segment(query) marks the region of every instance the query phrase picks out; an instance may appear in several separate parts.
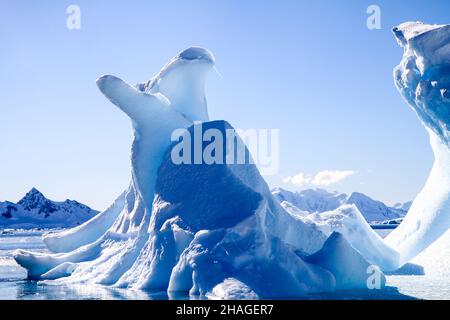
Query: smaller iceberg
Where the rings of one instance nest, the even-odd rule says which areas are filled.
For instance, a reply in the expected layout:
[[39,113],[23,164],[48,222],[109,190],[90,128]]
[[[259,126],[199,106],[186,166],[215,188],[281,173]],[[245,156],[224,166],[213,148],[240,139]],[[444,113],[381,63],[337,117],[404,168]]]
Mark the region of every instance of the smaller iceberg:
[[337,232],[344,236],[347,241],[368,261],[372,264],[379,266],[383,270],[394,270],[398,268],[399,262],[399,256],[397,252],[384,242],[382,238],[372,229],[356,206],[352,204],[344,204],[335,210],[321,213],[312,214],[306,217],[311,220],[327,235],[332,235],[333,232]]
[[344,236],[337,232],[333,232],[331,236],[326,241],[322,249],[314,254],[307,257],[305,261],[323,268],[330,271],[333,275],[336,281],[335,286],[336,290],[364,289],[368,289],[368,274],[377,272],[379,276],[379,289],[385,286],[386,278],[377,267],[368,263],[347,241]]

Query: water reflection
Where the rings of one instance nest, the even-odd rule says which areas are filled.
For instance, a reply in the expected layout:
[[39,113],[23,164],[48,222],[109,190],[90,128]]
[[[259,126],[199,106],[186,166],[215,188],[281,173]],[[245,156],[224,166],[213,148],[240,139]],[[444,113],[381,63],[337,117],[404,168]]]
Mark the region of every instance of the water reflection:
[[152,293],[139,290],[132,290],[112,288],[96,285],[53,285],[35,281],[24,280],[15,282],[16,290],[15,297],[11,299],[40,300],[123,300],[167,300],[169,296],[164,292],[160,292]]

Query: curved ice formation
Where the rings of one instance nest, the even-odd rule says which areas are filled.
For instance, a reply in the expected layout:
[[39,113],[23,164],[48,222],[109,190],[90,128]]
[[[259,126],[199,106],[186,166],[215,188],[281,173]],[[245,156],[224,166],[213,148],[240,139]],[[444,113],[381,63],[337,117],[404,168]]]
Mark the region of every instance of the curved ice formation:
[[[147,82],[138,84],[133,88],[114,76],[103,76],[97,80],[97,84],[102,93],[122,110],[131,118],[135,135],[132,149],[132,181],[128,190],[119,196],[112,206],[94,218],[80,226],[69,230],[44,236],[44,241],[50,250],[54,252],[69,252],[77,248],[95,241],[109,229],[118,216],[125,209],[125,201],[131,207],[137,199],[132,199],[137,189],[146,193],[141,199],[150,199],[150,208],[153,197],[151,184],[155,180],[158,158],[152,167],[146,168],[147,163],[152,163],[151,155],[147,152],[156,150],[160,153],[153,157],[160,158],[163,151],[169,146],[171,141],[167,137],[171,129],[188,127],[195,121],[208,121],[207,107],[204,90],[207,74],[214,64],[214,57],[207,49],[192,47],[182,52],[171,60],[158,74]],[[148,181],[150,185],[135,188],[139,182]],[[137,172],[147,176],[142,177]],[[159,128],[166,128],[165,132]]]
[[[119,287],[174,292],[183,292],[221,298],[294,297],[308,292],[329,291],[335,289],[336,280],[332,273],[320,267],[305,262],[303,258],[321,248],[327,237],[314,223],[289,214],[274,200],[267,185],[252,162],[247,148],[231,126],[223,121],[208,122],[204,86],[207,73],[215,63],[210,51],[199,48],[189,48],[173,59],[150,81],[132,87],[115,76],[102,76],[96,83],[105,96],[132,119],[134,138],[131,155],[132,175],[130,186],[109,209],[77,228],[45,236],[45,242],[54,253],[50,254],[28,252],[19,250],[15,253],[16,261],[28,270],[28,277],[49,280],[53,283],[95,283]],[[177,143],[171,141],[171,134],[176,130],[185,128],[185,134],[191,136],[199,126],[206,130],[210,129],[226,138],[231,131],[234,137],[231,149],[228,139],[222,141],[225,159],[213,165],[199,164],[174,164],[171,157],[172,148]],[[244,146],[246,164],[228,164],[225,156],[237,146]],[[203,140],[202,151],[208,150],[209,144]],[[194,139],[191,148],[196,148]]]
[[450,227],[450,91],[450,25],[430,25],[419,22],[407,22],[393,29],[398,42],[404,49],[403,61],[394,69],[394,79],[397,87],[402,95],[417,114],[429,133],[430,141],[435,157],[434,164],[426,184],[414,201],[409,212],[401,225],[386,238],[386,242],[400,253],[400,265],[404,264],[413,258],[444,234]]
[[[59,253],[51,255],[40,255],[20,251],[16,252],[16,258],[19,263],[28,269],[28,276],[38,278],[64,262],[78,263],[92,260],[92,265],[108,259],[115,262],[99,268],[99,283],[114,283],[113,275],[118,276],[121,270],[125,270],[132,265],[133,256],[137,256],[142,242],[146,240],[156,181],[157,171],[164,153],[171,143],[171,135],[174,130],[189,127],[194,121],[207,120],[206,102],[204,88],[208,71],[214,66],[214,58],[210,52],[201,48],[189,48],[175,57],[153,78],[145,84],[138,84],[134,88],[115,76],[103,76],[97,80],[98,87],[107,98],[129,116],[133,123],[134,136],[131,159],[132,165],[132,178],[128,190],[122,194],[110,208],[77,228],[59,233],[46,235],[44,239],[50,250]],[[184,100],[173,91],[176,86],[183,88]]]

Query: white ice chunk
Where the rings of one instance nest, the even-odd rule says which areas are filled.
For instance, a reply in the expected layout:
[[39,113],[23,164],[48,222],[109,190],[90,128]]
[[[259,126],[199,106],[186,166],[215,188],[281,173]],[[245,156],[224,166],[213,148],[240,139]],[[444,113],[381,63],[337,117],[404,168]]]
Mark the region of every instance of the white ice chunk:
[[213,288],[212,292],[207,293],[207,298],[215,300],[215,299],[226,300],[254,300],[258,299],[257,294],[246,285],[238,280],[233,278],[227,278],[221,283],[217,285]]
[[70,276],[76,268],[77,264],[68,262],[65,262],[52,269],[41,276],[41,279],[46,280],[54,280],[56,279]]

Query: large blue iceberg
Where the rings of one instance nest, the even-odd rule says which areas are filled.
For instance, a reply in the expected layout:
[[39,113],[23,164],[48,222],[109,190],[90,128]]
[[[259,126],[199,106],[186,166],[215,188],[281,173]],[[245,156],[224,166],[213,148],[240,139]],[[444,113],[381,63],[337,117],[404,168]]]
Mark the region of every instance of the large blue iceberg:
[[[207,49],[189,48],[175,57],[150,81],[132,86],[115,76],[102,76],[96,83],[106,97],[130,117],[135,134],[131,154],[131,180],[129,188],[120,195],[112,206],[81,226],[45,236],[44,240],[52,254],[16,251],[15,260],[28,270],[29,277],[56,283],[92,283],[124,288],[186,293],[212,298],[272,298],[295,297],[314,292],[324,292],[343,289],[367,288],[368,270],[377,270],[384,286],[384,277],[375,265],[384,270],[395,270],[417,255],[446,232],[450,226],[450,154],[448,141],[450,73],[450,27],[425,25],[421,23],[407,23],[393,29],[398,41],[405,49],[403,60],[394,73],[397,86],[429,131],[436,161],[426,186],[416,199],[403,224],[384,241],[370,227],[355,205],[346,205],[332,211],[306,217],[285,210],[273,197],[266,183],[253,163],[250,153],[232,126],[225,121],[209,121],[205,94],[206,76],[214,66],[214,57]],[[216,137],[228,137],[231,132],[232,139],[201,139],[200,151],[214,153],[215,163],[175,163],[172,154],[182,139],[191,150],[199,147],[195,139],[188,140],[198,132],[213,131]],[[245,162],[237,164],[227,162],[227,155],[243,151]],[[173,132],[182,132],[177,141],[173,139]]]
[[[103,76],[96,82],[103,94],[131,118],[134,132],[134,138],[131,155],[132,175],[130,186],[114,203],[111,207],[79,227],[46,236],[44,240],[52,254],[45,254],[17,251],[15,255],[17,262],[27,269],[29,277],[49,281],[71,283],[94,283],[119,287],[174,292],[188,292],[192,295],[224,298],[293,297],[308,293],[334,290],[336,281],[332,272],[304,261],[304,257],[320,249],[327,237],[313,222],[306,222],[286,212],[272,197],[270,190],[251,159],[250,153],[232,127],[226,121],[209,121],[204,93],[206,75],[215,63],[211,53],[202,48],[190,48],[175,57],[150,81],[132,87],[115,76]],[[245,147],[230,151],[243,150],[245,163],[229,164],[226,160],[230,148],[228,139],[222,141],[224,159],[213,164],[175,164],[171,156],[175,145],[171,134],[182,129],[186,135],[194,135],[199,126],[204,131],[213,130],[223,136],[233,135],[233,145]],[[207,149],[210,144],[204,142],[200,148]]]

